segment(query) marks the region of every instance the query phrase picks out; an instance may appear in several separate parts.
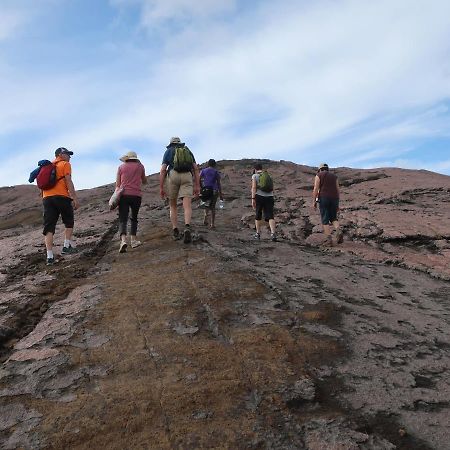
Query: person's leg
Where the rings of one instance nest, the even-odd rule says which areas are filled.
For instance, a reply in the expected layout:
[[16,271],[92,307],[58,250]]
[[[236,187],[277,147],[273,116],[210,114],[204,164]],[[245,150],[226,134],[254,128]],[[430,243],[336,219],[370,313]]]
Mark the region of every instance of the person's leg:
[[323,224],[324,235],[328,238],[331,237],[332,229],[332,227],[328,224]]
[[336,243],[338,243],[339,244],[343,242],[343,234],[339,224],[338,215],[339,201],[338,199],[334,199],[332,205],[332,210],[330,213],[330,220],[336,232]]
[[169,199],[170,217],[174,237],[176,238],[179,236],[178,225],[177,205],[177,201],[179,196],[180,184],[180,174],[174,170],[171,170],[167,179],[167,183]]
[[255,197],[256,208],[255,206],[255,226],[256,232],[254,236],[255,240],[260,238],[262,222],[263,205],[262,202],[263,200],[261,196],[257,195]]
[[71,200],[67,198],[57,198],[56,201],[58,203],[61,216],[63,222],[65,226],[64,235],[64,242],[62,252],[64,254],[73,253],[77,251],[72,245],[72,240],[74,224],[74,214],[73,205]]
[[330,203],[328,198],[320,198],[319,207],[321,216],[321,220],[325,237],[325,244],[328,245],[332,244],[332,236],[331,238],[332,228],[330,218]]
[[179,195],[183,200],[184,217],[185,225],[190,226],[192,215],[192,204],[193,186],[193,182],[191,172],[179,173],[180,184]]
[[183,197],[183,201],[184,217],[185,225],[190,225],[192,216],[192,201],[191,197]]
[[274,235],[276,231],[276,224],[274,219],[269,219],[269,225],[271,232],[272,235]]
[[127,250],[127,244],[126,240],[127,234],[127,225],[129,213],[129,207],[128,196],[122,195],[119,201],[119,230],[120,240],[119,253],[125,253]]
[[210,227],[213,228],[215,227],[216,205],[218,196],[218,192],[216,191],[214,191],[210,201],[209,209],[211,213],[210,222]]
[[47,256],[47,263],[51,263],[54,261],[53,248],[53,239],[56,227],[57,222],[59,217],[59,211],[55,204],[52,197],[48,197],[43,199],[43,205],[44,211],[43,218],[44,226],[43,230],[44,240]]
[[129,214],[129,207],[128,196],[122,195],[119,202],[119,232],[120,238],[122,242],[126,242],[127,230],[127,226]]
[[[53,248],[53,241],[54,233],[50,232],[47,232],[45,235],[44,239],[45,245],[47,252],[52,252]],[[53,258],[53,255],[52,256]]]
[[178,224],[177,209],[177,199],[175,198],[169,200],[170,212],[170,216],[172,227],[173,229],[177,229]]
[[208,225],[209,221],[209,211],[210,210],[206,209],[204,211],[204,216],[203,223],[204,225]]
[[265,219],[269,224],[272,240],[275,240],[276,225],[274,217],[274,198],[275,197],[271,196],[270,197],[266,197],[264,200],[264,215]]
[[140,245],[140,241],[138,241],[136,237],[137,233],[138,221],[138,215],[141,204],[141,197],[137,196],[132,196],[130,201],[131,213],[130,217],[131,229],[130,227],[131,243],[132,247],[136,247],[136,246]]

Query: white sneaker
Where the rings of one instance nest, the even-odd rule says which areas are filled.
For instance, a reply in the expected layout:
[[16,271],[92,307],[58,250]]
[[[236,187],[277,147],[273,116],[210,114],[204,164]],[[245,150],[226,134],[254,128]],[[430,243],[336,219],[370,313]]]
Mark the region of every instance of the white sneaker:
[[141,245],[142,244],[141,241],[137,240],[133,241],[131,241],[131,247],[134,248],[135,248]]

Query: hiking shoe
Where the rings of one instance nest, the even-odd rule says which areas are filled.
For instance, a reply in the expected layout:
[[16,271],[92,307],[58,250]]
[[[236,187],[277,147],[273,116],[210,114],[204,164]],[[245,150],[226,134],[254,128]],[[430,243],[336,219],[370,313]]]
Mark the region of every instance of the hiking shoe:
[[277,238],[275,233],[271,233],[271,240],[274,242],[278,241],[277,240]]
[[336,242],[337,244],[341,244],[343,241],[343,232],[340,230],[339,229],[336,233]]
[[55,263],[55,259],[54,257],[52,258],[47,258],[46,265],[49,266],[54,264]]
[[185,228],[184,233],[184,243],[186,244],[191,242],[191,232],[190,228]]
[[260,240],[260,235],[257,231],[253,236],[254,239],[256,240]]
[[178,228],[174,228],[173,231],[173,237],[175,240],[179,239],[180,235]]
[[78,249],[69,245],[71,246],[67,247],[63,246],[61,253],[62,254],[64,255],[77,253],[78,251]]
[[138,247],[139,246],[142,244],[141,241],[137,240],[131,242],[131,247],[134,248]]
[[119,250],[119,253],[125,253],[127,250],[127,243],[125,242],[121,242]]
[[333,243],[331,235],[327,237],[326,238],[321,245],[323,246],[321,247],[332,247],[333,245]]

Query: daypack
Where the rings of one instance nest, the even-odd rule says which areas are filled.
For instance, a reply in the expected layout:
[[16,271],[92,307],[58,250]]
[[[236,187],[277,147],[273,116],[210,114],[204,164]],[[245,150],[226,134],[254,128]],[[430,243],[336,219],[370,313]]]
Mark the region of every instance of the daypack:
[[267,171],[263,171],[259,176],[259,181],[258,179],[257,187],[261,190],[265,192],[272,192],[273,190],[273,180],[269,173]]
[[179,172],[187,172],[191,171],[194,161],[192,154],[187,146],[180,146],[175,148],[173,163],[173,169]]
[[[57,165],[47,160],[42,160],[38,162],[39,170],[37,173],[35,178],[37,183],[38,188],[42,190],[46,190],[54,187],[59,179],[57,177],[56,166]],[[32,174],[36,171],[33,171],[30,175],[30,179],[32,178]]]

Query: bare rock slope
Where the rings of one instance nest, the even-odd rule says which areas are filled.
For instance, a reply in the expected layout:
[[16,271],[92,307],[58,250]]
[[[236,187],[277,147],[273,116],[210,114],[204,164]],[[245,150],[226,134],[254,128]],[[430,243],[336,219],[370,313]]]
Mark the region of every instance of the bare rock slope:
[[[336,170],[342,186],[341,215],[345,243],[327,250],[320,246],[322,236],[317,213],[310,206],[314,169],[287,162],[264,161],[275,179],[279,242],[272,243],[265,232],[260,243],[252,240],[253,216],[250,201],[251,161],[220,161],[226,208],[218,212],[216,231],[202,225],[202,211],[193,209],[194,243],[186,245],[171,238],[167,207],[158,197],[158,175],[151,175],[144,191],[139,227],[143,246],[118,254],[117,213],[106,208],[112,185],[79,192],[82,206],[76,214],[75,238],[80,253],[59,257],[56,266],[46,267],[41,230],[41,205],[35,186],[0,188],[0,352],[0,448],[61,449],[145,449],[247,448],[264,449],[447,449],[450,438],[449,423],[450,313],[450,177],[429,172],[394,169],[357,170],[342,168]],[[62,226],[57,226],[56,253],[62,246]]]

